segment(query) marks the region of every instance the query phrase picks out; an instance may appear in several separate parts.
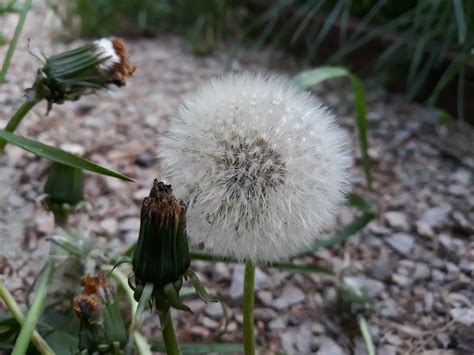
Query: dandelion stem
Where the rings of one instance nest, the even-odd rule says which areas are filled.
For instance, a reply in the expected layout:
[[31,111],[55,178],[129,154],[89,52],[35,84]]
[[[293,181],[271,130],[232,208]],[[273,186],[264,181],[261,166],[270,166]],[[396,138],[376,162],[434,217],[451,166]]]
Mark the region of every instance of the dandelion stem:
[[162,329],[163,340],[165,344],[166,350],[168,355],[180,354],[180,350],[179,347],[174,330],[173,324],[169,308],[163,311],[159,310],[158,312]]
[[[4,302],[6,306],[10,311],[18,323],[22,326],[25,324],[25,319],[24,315],[19,306],[12,295],[6,287],[3,282],[0,281],[0,297]],[[32,342],[40,353],[44,355],[53,355],[54,352],[49,346],[39,333],[35,330],[32,336]]]
[[[8,132],[14,132],[23,119],[30,110],[39,102],[43,99],[37,95],[37,94],[33,91],[28,94],[26,99],[19,108],[14,114],[11,118],[7,125],[5,126],[4,130]],[[0,138],[0,154],[2,154],[7,143],[8,142]]]
[[362,316],[358,316],[358,322],[360,330],[367,348],[367,353],[370,355],[375,355],[375,349],[370,333],[366,319]]
[[255,355],[255,346],[254,323],[254,291],[255,269],[255,265],[251,261],[247,261],[245,265],[244,287],[243,304],[243,322],[244,344],[244,355]]

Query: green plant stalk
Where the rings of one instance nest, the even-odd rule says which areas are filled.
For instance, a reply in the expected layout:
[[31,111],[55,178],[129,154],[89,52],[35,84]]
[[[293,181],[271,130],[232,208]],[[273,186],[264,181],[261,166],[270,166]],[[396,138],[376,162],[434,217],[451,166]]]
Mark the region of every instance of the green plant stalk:
[[163,340],[165,344],[166,350],[168,355],[175,355],[175,354],[179,355],[180,351],[179,347],[174,330],[173,324],[169,308],[165,311],[158,310],[158,312],[162,329]]
[[255,353],[254,319],[254,308],[255,298],[254,293],[255,271],[255,265],[251,261],[247,261],[245,265],[244,283],[243,304],[243,325],[244,347],[244,355],[254,355]]
[[[34,91],[33,91],[28,94],[26,99],[19,108],[14,114],[4,129],[8,132],[14,132],[23,119],[26,115],[36,104],[42,100]],[[5,147],[7,143],[7,140],[0,139],[0,154],[3,153]]]
[[6,54],[2,67],[0,74],[0,85],[3,84],[4,80],[10,64],[13,55],[16,48],[19,37],[23,29],[27,15],[32,5],[32,0],[26,0],[21,11],[19,19],[11,42]]
[[26,353],[29,344],[40,316],[43,310],[43,306],[47,293],[49,280],[52,268],[52,263],[48,261],[38,279],[38,285],[35,298],[31,307],[27,314],[24,324],[23,324],[19,335],[17,339],[13,350],[12,355],[21,355]]
[[370,333],[366,319],[362,316],[358,316],[358,324],[365,343],[367,350],[368,355],[376,355],[375,349]]
[[[6,306],[10,311],[18,323],[22,326],[25,324],[25,319],[24,315],[19,306],[16,302],[12,295],[6,287],[3,282],[0,281],[0,297],[4,302]],[[49,346],[39,333],[35,330],[32,335],[32,342],[35,346],[38,351],[43,355],[54,355],[54,352]]]

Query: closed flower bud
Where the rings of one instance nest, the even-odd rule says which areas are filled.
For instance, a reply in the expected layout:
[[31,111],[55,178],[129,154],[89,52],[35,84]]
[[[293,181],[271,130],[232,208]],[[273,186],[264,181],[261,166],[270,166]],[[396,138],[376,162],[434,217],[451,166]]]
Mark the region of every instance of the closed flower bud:
[[84,175],[83,170],[55,162],[51,166],[44,189],[45,197],[43,201],[43,206],[54,214],[56,224],[60,226],[66,226],[68,217],[76,205],[83,200],[84,184]]
[[84,182],[84,175],[82,170],[58,163],[53,163],[49,172],[46,184],[45,183],[44,192],[48,195],[48,199],[52,202],[59,204],[67,204],[74,206],[83,200]]
[[122,87],[133,74],[136,68],[130,63],[124,41],[119,38],[108,39],[104,38],[78,48],[71,50],[46,58],[43,67],[38,70],[37,77],[32,89],[39,97],[44,98],[49,102],[48,111],[53,103],[60,104],[69,100],[77,100],[80,96],[94,93],[99,89],[106,88],[110,83]]
[[133,257],[133,267],[137,285],[143,285],[147,283],[152,283],[157,287],[163,287],[169,283],[175,283],[181,280],[184,274],[188,270],[190,263],[188,244],[185,229],[185,217],[186,209],[184,205],[174,198],[171,186],[155,180],[149,196],[144,199],[141,211],[141,221],[138,241]]

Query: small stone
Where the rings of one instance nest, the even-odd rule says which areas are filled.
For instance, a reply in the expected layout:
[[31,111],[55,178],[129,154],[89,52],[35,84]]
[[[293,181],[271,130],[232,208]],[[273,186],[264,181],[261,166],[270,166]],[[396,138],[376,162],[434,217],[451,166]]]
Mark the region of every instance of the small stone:
[[380,347],[379,346],[377,353],[379,355],[397,355],[397,347],[396,347],[392,345],[384,345]]
[[458,322],[466,326],[469,326],[474,325],[474,309],[472,308],[455,308],[450,310],[450,314],[456,322]]
[[383,252],[378,258],[376,262],[372,272],[372,276],[379,280],[385,281],[386,280],[390,279],[390,278],[394,271],[394,262],[388,257],[387,252]]
[[398,346],[399,346],[403,344],[403,341],[397,335],[390,333],[389,333],[385,335],[385,339],[391,344]]
[[435,269],[434,268],[431,272],[431,276],[433,280],[441,284],[444,283],[445,279],[445,273],[442,272],[442,271]]
[[208,304],[207,305],[204,310],[205,314],[214,319],[220,319],[223,315],[223,309],[221,304],[219,303],[221,302],[212,302]]
[[415,269],[413,277],[416,280],[423,280],[427,279],[430,275],[430,268],[424,263],[419,262],[417,263],[416,264]]
[[279,318],[276,318],[269,323],[269,328],[272,330],[282,330],[286,328],[286,321],[281,317],[277,317]]
[[397,230],[404,231],[409,231],[410,227],[407,215],[404,213],[396,211],[390,211],[385,213],[385,218],[388,222],[389,226]]
[[353,277],[344,277],[344,284],[352,288],[366,292],[369,297],[375,297],[385,290],[385,284],[377,280],[368,278],[363,276],[357,276]]
[[385,238],[385,240],[394,250],[398,252],[404,256],[408,256],[412,250],[412,249],[414,245],[414,237],[408,234],[404,233],[396,233],[392,235]]
[[370,222],[369,228],[370,232],[371,232],[376,235],[385,235],[390,233],[390,229],[377,223],[372,222],[371,224]]
[[106,218],[100,222],[100,226],[104,231],[110,235],[113,235],[117,233],[118,228],[118,224],[115,218]]
[[214,329],[218,328],[219,324],[219,323],[212,319],[207,317],[204,317],[202,323],[206,328],[210,329]]
[[397,308],[397,304],[390,298],[388,298],[377,304],[376,305],[379,309],[380,307],[380,314],[385,317],[390,318],[396,318],[399,316],[399,312]]
[[309,354],[311,351],[311,338],[312,334],[311,327],[311,322],[304,322],[299,328],[299,330],[296,335],[296,347],[299,352],[303,354]]
[[132,231],[138,231],[140,227],[140,219],[135,217],[129,217],[120,222],[119,227],[119,228],[121,232]]
[[442,203],[440,206],[432,208],[426,211],[420,219],[427,224],[432,228],[438,228],[442,226],[446,223],[448,216],[452,209],[451,205],[447,203]]
[[138,155],[135,160],[135,164],[141,167],[148,168],[156,164],[156,158],[154,155],[147,153],[143,153],[139,155]]
[[327,354],[336,355],[345,355],[345,353],[343,349],[332,339],[328,337],[324,337],[322,340],[321,345],[319,349],[316,354],[319,355],[329,355]]
[[281,310],[298,303],[304,300],[305,296],[303,292],[299,289],[292,285],[287,285],[284,289],[280,297],[275,300],[274,304],[273,304],[276,308]]
[[353,353],[355,355],[368,355],[367,348],[364,341],[362,337],[358,336],[354,338],[354,343],[355,345]]
[[229,268],[227,264],[220,262],[218,262],[213,265],[212,274],[212,279],[216,282],[222,282],[227,280],[230,279],[230,272]]
[[272,306],[273,299],[273,295],[272,292],[268,291],[261,290],[256,293],[257,298],[265,305],[268,306]]
[[416,222],[416,228],[417,232],[420,236],[427,237],[433,237],[434,235],[434,233],[431,227],[425,222],[420,220]]
[[202,338],[206,338],[210,335],[210,331],[207,329],[201,326],[193,326],[189,328],[189,333],[193,335],[198,336]]
[[465,186],[469,185],[471,183],[473,175],[472,174],[470,171],[463,169],[459,169],[451,176],[455,179],[453,180]]
[[277,312],[270,308],[256,308],[254,311],[254,316],[256,320],[261,320],[265,322],[268,322],[276,318],[277,316]]
[[317,322],[313,322],[312,325],[312,332],[315,334],[324,334],[325,332],[325,328],[322,324]]
[[144,200],[143,199],[149,195],[150,191],[150,189],[149,188],[146,188],[142,189],[135,191],[133,195],[133,199],[140,202]]
[[[240,298],[243,294],[244,274],[245,266],[241,264],[234,266],[232,279],[231,284],[229,290],[229,295],[233,300]],[[256,268],[255,273],[255,290],[257,291],[270,285],[271,281],[267,274],[262,271],[258,268]]]
[[453,184],[448,187],[448,191],[451,195],[456,196],[463,196],[468,194],[469,192],[467,188],[461,185],[457,184]]

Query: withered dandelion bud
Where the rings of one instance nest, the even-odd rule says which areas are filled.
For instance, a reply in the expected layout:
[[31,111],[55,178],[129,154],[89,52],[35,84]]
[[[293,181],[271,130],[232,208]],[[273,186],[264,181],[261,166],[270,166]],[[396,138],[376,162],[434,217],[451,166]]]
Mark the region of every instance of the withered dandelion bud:
[[45,58],[43,65],[38,71],[37,77],[32,89],[38,97],[46,99],[48,103],[48,111],[53,104],[60,104],[69,100],[77,100],[83,95],[92,94],[113,84],[117,86],[124,86],[137,68],[131,64],[124,41],[119,38],[103,38],[75,49]]
[[161,288],[168,283],[173,283],[179,280],[190,266],[189,250],[185,228],[185,206],[174,198],[171,186],[155,180],[149,196],[144,199],[141,211],[141,221],[139,237],[132,261],[137,284],[143,284],[150,282]]

